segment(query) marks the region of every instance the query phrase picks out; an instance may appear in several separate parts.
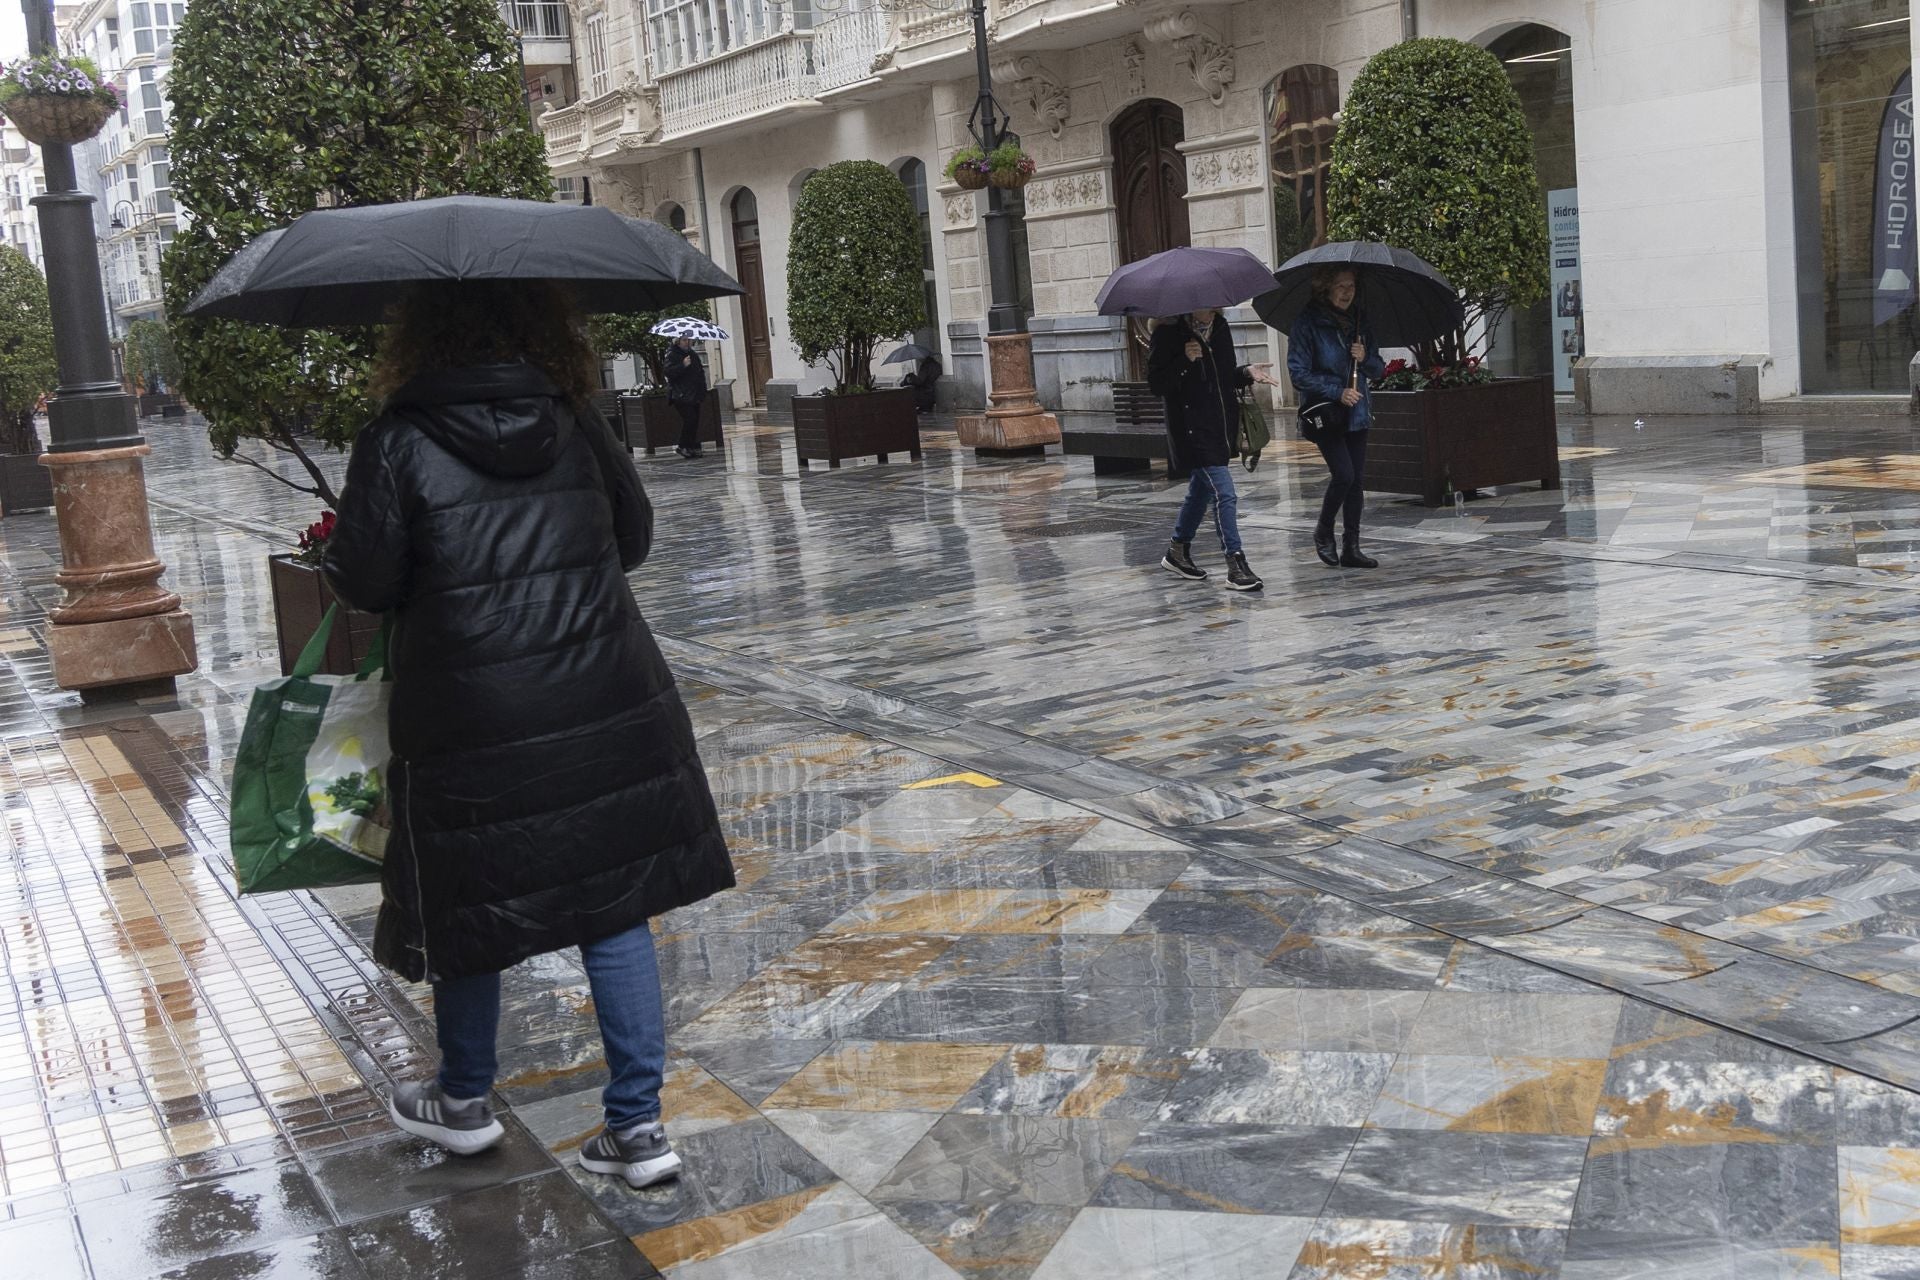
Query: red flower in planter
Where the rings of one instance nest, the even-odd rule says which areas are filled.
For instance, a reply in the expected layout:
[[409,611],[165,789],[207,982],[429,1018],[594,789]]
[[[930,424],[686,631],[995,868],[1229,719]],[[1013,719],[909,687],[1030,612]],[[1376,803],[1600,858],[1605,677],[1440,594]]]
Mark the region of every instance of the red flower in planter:
[[297,559],[306,564],[317,565],[322,560],[327,542],[335,534],[336,516],[332,510],[323,513],[322,517],[299,535]]
[[1387,364],[1383,372],[1383,377],[1390,376],[1406,371],[1410,367],[1409,362],[1404,359],[1396,359]]

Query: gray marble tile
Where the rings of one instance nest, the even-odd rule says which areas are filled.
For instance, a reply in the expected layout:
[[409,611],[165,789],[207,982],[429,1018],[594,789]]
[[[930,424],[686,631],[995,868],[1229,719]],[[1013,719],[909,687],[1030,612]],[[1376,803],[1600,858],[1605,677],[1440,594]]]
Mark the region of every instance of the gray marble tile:
[[1556,1275],[1565,1249],[1565,1232],[1554,1229],[1327,1217],[1317,1221],[1288,1280],[1535,1280]]
[[958,1274],[977,1280],[1027,1280],[1070,1226],[1078,1211],[1074,1208],[1036,1204],[1018,1200],[1005,1200],[981,1206],[923,1201],[880,1201],[885,1214]]
[[1182,1073],[1193,1051],[1153,1049],[1148,1047],[1071,1044],[1026,1044],[1014,1046],[952,1109],[963,1114],[1055,1115],[1070,1118],[1152,1118]]
[[950,1115],[943,1117],[870,1194],[874,1200],[930,1200],[980,1206],[1008,1199],[1062,1206],[1083,1206],[1137,1133],[1140,1123],[1128,1120],[1076,1120],[1047,1117],[984,1115]]
[[1208,1042],[1212,1047],[1261,1049],[1270,1051],[1311,1050],[1398,1052],[1407,1042],[1429,994],[1415,991],[1355,989],[1258,988],[1244,992]]
[[1831,1241],[1839,1239],[1837,1155],[1833,1147],[1772,1143],[1736,1143],[1628,1150],[1597,1155],[1587,1164],[1573,1224],[1580,1229],[1604,1233],[1718,1237],[1773,1242]]
[[1197,1052],[1156,1117],[1163,1121],[1357,1127],[1364,1122],[1392,1067],[1392,1053],[1307,1052],[1266,1053],[1253,1050],[1207,1049]]
[[1087,973],[1090,981],[1108,986],[1195,986],[1242,988],[1258,984],[1268,961],[1265,953],[1221,935],[1194,935],[1171,933],[1129,933],[1116,939]]
[[503,1186],[470,1192],[423,1207],[364,1221],[348,1229],[348,1239],[358,1259],[371,1275],[429,1275],[456,1280],[520,1273],[614,1239],[613,1232],[562,1174],[557,1172]]
[[1612,995],[1527,994],[1435,991],[1427,1000],[1405,1045],[1408,1052],[1428,1054],[1517,1055],[1559,1058],[1605,1058],[1612,1046],[1623,1000]]
[[1325,1209],[1329,1216],[1564,1228],[1573,1212],[1586,1148],[1586,1139],[1542,1135],[1367,1130],[1358,1138]]
[[1087,984],[1070,991],[1058,1031],[1043,1038],[1059,1042],[1147,1046],[1173,1048],[1202,1044],[1216,1029],[1239,993],[1232,988],[1111,986]]
[[1786,1065],[1622,1059],[1612,1063],[1607,1072],[1605,1094],[1593,1126],[1595,1154],[1635,1148],[1704,1143],[1777,1142],[1830,1144],[1835,1141],[1836,1092],[1832,1067],[1810,1062]]
[[1920,1148],[1920,1093],[1844,1070],[1835,1070],[1837,1140],[1844,1145]]
[[754,1120],[673,1140],[684,1166],[679,1178],[635,1192],[623,1180],[586,1172],[572,1164],[566,1173],[596,1202],[604,1215],[625,1235],[635,1236],[814,1188],[834,1180],[831,1171],[767,1119]]
[[1843,1245],[1840,1251],[1840,1274],[1847,1280],[1920,1280],[1920,1248],[1865,1245]]
[[1108,1207],[1310,1216],[1319,1214],[1357,1136],[1353,1129],[1219,1124],[1156,1123],[1145,1126],[1093,1198],[1092,1204]]
[[1834,1280],[1838,1277],[1855,1280],[1850,1249],[1844,1272],[1841,1247],[1835,1239],[1810,1240],[1794,1244],[1779,1244],[1697,1235],[1652,1235],[1601,1233],[1576,1228],[1569,1233],[1566,1259],[1560,1272],[1560,1280]]
[[1455,945],[1435,983],[1439,989],[1475,992],[1605,994],[1605,990],[1580,979],[1509,956],[1476,943],[1460,942]]
[[1647,1058],[1674,1061],[1769,1063],[1786,1064],[1805,1060],[1792,1051],[1639,1001],[1629,1000],[1624,1006],[1610,1056],[1616,1059]]
[[1082,1211],[1031,1280],[1168,1280],[1269,1280],[1286,1273],[1314,1224],[1310,1218],[1154,1210],[1091,1208]]
[[832,1042],[824,1039],[807,1040],[761,1039],[756,1038],[700,1047],[691,1054],[699,1064],[749,1103],[757,1105],[820,1054]]

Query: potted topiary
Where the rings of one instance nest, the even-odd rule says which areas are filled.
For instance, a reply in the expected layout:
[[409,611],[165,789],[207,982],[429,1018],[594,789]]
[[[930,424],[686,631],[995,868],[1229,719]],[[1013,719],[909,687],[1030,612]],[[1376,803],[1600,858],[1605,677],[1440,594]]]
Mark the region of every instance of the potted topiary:
[[836,469],[844,457],[908,452],[915,461],[922,457],[913,388],[876,389],[872,362],[877,344],[906,336],[923,324],[923,273],[918,220],[906,188],[886,166],[870,161],[845,161],[828,166],[809,179],[795,208],[788,260],[789,327],[803,360],[828,366],[835,382],[823,395],[795,397],[793,405],[797,450],[803,469],[810,459],[824,459]]
[[962,148],[951,157],[946,168],[946,175],[960,187],[967,190],[977,190],[985,188],[988,184],[991,167],[986,153],[979,146],[968,146]]
[[28,141],[40,145],[72,145],[97,135],[121,105],[118,87],[103,79],[95,63],[83,57],[48,53],[7,64],[0,72],[0,109]]
[[997,147],[987,156],[988,180],[991,185],[1005,189],[1017,189],[1025,187],[1035,173],[1036,165],[1032,158],[1016,143],[1004,143]]
[[1481,359],[1502,316],[1545,297],[1549,276],[1546,212],[1534,165],[1531,135],[1519,99],[1500,61],[1484,49],[1458,40],[1418,37],[1375,54],[1356,78],[1341,115],[1332,153],[1329,198],[1333,240],[1379,240],[1418,254],[1459,287],[1465,306],[1465,328],[1426,344],[1374,389],[1370,489],[1418,495],[1432,506],[1448,491],[1536,481],[1557,489],[1560,479],[1551,377],[1498,379]]
[[52,507],[53,497],[50,474],[38,460],[42,450],[35,421],[38,402],[57,382],[48,290],[44,278],[25,254],[9,246],[0,246],[0,516]]
[[[595,315],[589,322],[589,340],[602,358],[630,354],[638,358],[646,371],[648,385],[618,398],[618,419],[613,424],[628,448],[643,448],[649,457],[659,448],[671,447],[679,440],[680,418],[666,397],[665,357],[672,339],[651,333],[652,327],[664,319],[681,316],[711,319],[707,302],[695,301],[652,313]],[[700,440],[718,448],[723,446],[719,388],[710,387],[702,408]]]

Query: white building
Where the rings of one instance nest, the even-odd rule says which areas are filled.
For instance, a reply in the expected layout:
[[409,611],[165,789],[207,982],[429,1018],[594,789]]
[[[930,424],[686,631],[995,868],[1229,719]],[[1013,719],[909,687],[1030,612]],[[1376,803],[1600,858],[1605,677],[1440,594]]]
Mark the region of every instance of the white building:
[[[1412,32],[1477,41],[1505,60],[1527,107],[1558,233],[1554,297],[1500,334],[1498,362],[1509,370],[1553,373],[1597,410],[1730,411],[1809,392],[1906,392],[1915,336],[1909,0],[1188,0],[987,0],[997,92],[1041,170],[1023,195],[1016,267],[1029,304],[1041,398],[1053,407],[1096,407],[1132,366],[1125,326],[1092,314],[1096,288],[1119,263],[1177,243],[1243,246],[1273,261],[1310,242],[1324,225],[1328,150],[1339,102],[1370,55]],[[571,0],[574,67],[539,75],[555,106],[540,119],[555,172],[583,180],[591,199],[682,226],[749,288],[721,309],[735,336],[723,356],[740,400],[820,385],[785,337],[785,255],[793,202],[811,170],[847,157],[890,161],[924,211],[932,339],[943,351],[960,403],[983,399],[983,196],[960,191],[941,176],[946,159],[964,143],[975,94],[969,15],[960,7],[884,11],[857,0]],[[1242,339],[1277,356],[1283,344],[1247,314]]]
[[37,211],[30,201],[47,189],[39,148],[27,142],[11,123],[0,117],[0,237],[9,245],[25,254],[44,272],[45,268]]

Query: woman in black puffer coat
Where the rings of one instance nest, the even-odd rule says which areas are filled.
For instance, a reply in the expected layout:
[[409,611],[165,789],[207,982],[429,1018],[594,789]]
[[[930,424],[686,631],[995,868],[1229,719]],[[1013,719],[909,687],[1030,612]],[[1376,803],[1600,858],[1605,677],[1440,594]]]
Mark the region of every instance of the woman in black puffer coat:
[[485,1102],[493,1081],[500,970],[530,956],[578,945],[589,973],[612,1079],[605,1093],[608,1130],[583,1148],[582,1163],[643,1185],[679,1168],[657,1124],[666,1039],[648,919],[733,885],[733,873],[686,712],[624,575],[647,557],[652,513],[631,462],[585,398],[597,384],[593,359],[563,294],[525,282],[424,286],[399,310],[375,373],[384,411],[356,438],[325,570],[338,595],[360,609],[391,614],[393,838],[387,854],[375,958],[410,979],[433,981],[442,1065],[435,1083],[401,1086],[391,1104],[397,1124],[463,1154],[490,1146],[503,1132]]

